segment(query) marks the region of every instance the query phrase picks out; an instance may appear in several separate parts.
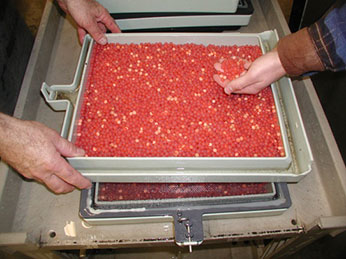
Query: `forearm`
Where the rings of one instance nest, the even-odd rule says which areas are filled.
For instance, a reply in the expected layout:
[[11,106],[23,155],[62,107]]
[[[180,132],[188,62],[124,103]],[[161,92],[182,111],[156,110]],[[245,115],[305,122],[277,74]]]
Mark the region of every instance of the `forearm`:
[[[12,152],[10,146],[11,148],[12,144],[16,144],[17,143],[12,143],[15,138],[15,126],[17,119],[14,118],[9,116],[2,113],[0,113],[0,157],[5,160],[8,156],[6,156],[6,153]],[[7,161],[5,162],[9,162],[11,161]]]
[[328,70],[333,71],[346,70],[346,52],[346,4],[341,2],[325,16],[309,27],[287,36],[281,39],[278,44],[278,52],[282,64],[287,73],[292,76],[300,75],[307,72]]
[[327,14],[327,15],[318,21],[308,28],[309,34],[313,41],[315,49],[321,60],[325,69],[334,72],[344,70],[346,69],[346,4],[344,0],[342,1],[338,1],[334,6]]
[[10,117],[2,113],[0,113],[0,158],[4,157],[3,156],[4,150],[6,150],[6,145],[5,141],[7,138],[9,127],[9,119]]
[[43,145],[43,138],[36,137],[32,137],[35,133],[42,134],[41,132],[33,132],[35,129],[31,126],[37,122],[33,122],[22,120],[0,113],[0,158],[7,163],[17,170],[26,177],[31,178],[28,174],[27,168],[28,168],[39,161],[35,161],[38,157],[29,156],[30,154],[34,154],[36,150],[41,150]]
[[278,44],[277,49],[280,60],[283,67],[288,75],[293,76],[297,76],[309,71],[323,71],[324,67],[315,49],[311,38],[308,32],[307,27],[297,32],[289,35],[281,39]]

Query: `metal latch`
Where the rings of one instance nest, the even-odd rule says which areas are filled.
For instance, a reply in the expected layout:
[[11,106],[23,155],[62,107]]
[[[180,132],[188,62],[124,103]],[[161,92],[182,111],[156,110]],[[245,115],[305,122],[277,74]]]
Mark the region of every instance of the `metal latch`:
[[204,238],[203,232],[202,215],[201,211],[192,210],[182,211],[178,210],[174,218],[175,220],[174,224],[175,230],[175,239],[176,243],[180,246],[189,246],[189,252],[192,252],[192,246],[201,244],[203,241],[203,236]]

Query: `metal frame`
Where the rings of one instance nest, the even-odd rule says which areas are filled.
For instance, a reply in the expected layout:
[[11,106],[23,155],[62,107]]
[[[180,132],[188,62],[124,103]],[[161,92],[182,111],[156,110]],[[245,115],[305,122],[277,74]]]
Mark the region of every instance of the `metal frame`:
[[[182,246],[200,245],[203,241],[203,220],[210,218],[230,218],[259,216],[280,215],[291,206],[291,202],[286,182],[278,184],[272,184],[273,191],[267,194],[249,195],[243,195],[232,197],[205,198],[185,199],[166,199],[147,202],[134,202],[128,201],[127,203],[119,202],[110,202],[103,204],[97,203],[97,184],[91,189],[82,191],[80,206],[80,214],[83,219],[90,224],[101,225],[120,224],[153,222],[157,221],[164,222],[162,221],[174,222],[175,235],[175,242]],[[151,206],[154,202],[157,206]]]

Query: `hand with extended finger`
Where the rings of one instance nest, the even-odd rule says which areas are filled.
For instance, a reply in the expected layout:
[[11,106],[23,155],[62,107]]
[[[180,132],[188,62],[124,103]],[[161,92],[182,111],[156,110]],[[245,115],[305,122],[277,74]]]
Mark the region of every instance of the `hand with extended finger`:
[[237,94],[256,94],[266,87],[286,74],[286,72],[281,63],[276,48],[270,52],[258,58],[252,62],[235,57],[225,60],[220,60],[220,62],[215,64],[214,66],[218,73],[214,75],[214,79],[219,85],[223,87],[226,94],[236,93]]
[[121,32],[114,20],[110,15],[108,11],[100,4],[94,0],[57,0],[60,6],[65,12],[70,14],[73,18],[77,24],[78,28],[78,33],[80,42],[82,43],[86,34],[89,33],[98,43],[103,45],[107,43],[107,39],[104,34],[108,28],[112,33],[117,33]]

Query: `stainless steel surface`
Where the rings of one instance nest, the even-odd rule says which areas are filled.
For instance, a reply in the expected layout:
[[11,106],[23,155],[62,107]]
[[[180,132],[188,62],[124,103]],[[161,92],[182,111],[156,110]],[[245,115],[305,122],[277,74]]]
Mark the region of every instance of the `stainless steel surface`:
[[[277,192],[276,188],[274,183],[268,183],[267,185],[266,192],[262,193],[234,195],[230,196],[204,197],[194,197],[192,194],[191,197],[185,197],[183,201],[196,201],[205,199],[208,200],[220,200],[221,204],[224,199],[229,200],[246,200],[269,199],[273,199]],[[154,199],[132,200],[126,200],[124,197],[124,200],[113,200],[115,201],[99,200],[98,197],[99,197],[100,183],[95,183],[95,190],[94,197],[92,198],[97,205],[127,204],[131,204],[135,205],[139,203],[144,204],[148,203],[149,204],[155,202],[158,198]],[[177,198],[164,198],[161,202],[173,202],[177,201]],[[198,193],[198,189],[194,191]],[[195,194],[197,193],[192,193]]]
[[[311,173],[298,183],[289,185],[292,202],[292,207],[280,216],[226,219],[210,219],[203,222],[205,241],[226,241],[247,239],[297,237],[302,239],[292,239],[296,246],[304,241],[316,239],[320,233],[326,234],[332,229],[343,229],[346,225],[346,170],[327,121],[310,80],[294,81],[293,83],[301,113],[314,157]],[[85,249],[114,247],[173,244],[173,229],[172,224],[164,222],[133,224],[110,226],[89,226],[83,223],[78,214],[80,191],[75,191],[66,195],[54,195],[37,182],[25,181],[2,163],[0,169],[1,182],[0,217],[0,230],[3,236],[19,233],[20,238],[16,244],[1,242],[1,246],[11,247],[28,253],[28,246],[31,252],[61,249]],[[64,114],[50,110],[39,93],[42,82],[68,84],[72,81],[80,50],[75,29],[69,21],[60,16],[55,7],[48,1],[17,104],[15,115],[22,118],[38,120],[60,132]],[[240,29],[240,32],[259,32],[271,29],[277,29],[280,37],[289,32],[277,2],[273,0],[253,1],[255,12],[248,27]],[[337,216],[338,223],[331,229],[317,223],[320,218],[333,220]],[[282,246],[289,248],[290,242]],[[31,238],[21,238],[27,236]]]

